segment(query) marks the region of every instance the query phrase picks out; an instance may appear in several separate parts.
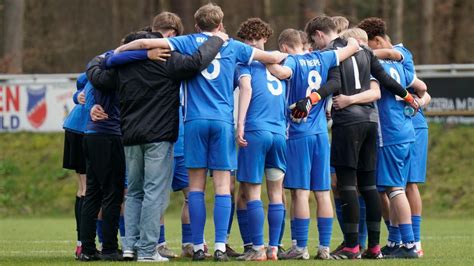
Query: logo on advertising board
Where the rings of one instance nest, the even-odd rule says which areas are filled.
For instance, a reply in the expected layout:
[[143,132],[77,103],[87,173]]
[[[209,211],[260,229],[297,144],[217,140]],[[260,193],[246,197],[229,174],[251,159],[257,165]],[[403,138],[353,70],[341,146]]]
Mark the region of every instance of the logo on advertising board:
[[46,118],[47,113],[46,94],[46,86],[39,88],[35,88],[27,87],[28,102],[27,107],[27,118],[31,125],[35,128],[39,128],[44,122]]

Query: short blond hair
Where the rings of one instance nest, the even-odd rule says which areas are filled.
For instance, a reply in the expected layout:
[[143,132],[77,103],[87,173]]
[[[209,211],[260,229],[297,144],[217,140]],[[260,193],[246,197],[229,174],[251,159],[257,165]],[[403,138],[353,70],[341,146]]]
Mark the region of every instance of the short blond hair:
[[284,44],[294,49],[296,47],[300,45],[303,46],[303,41],[301,37],[301,35],[299,31],[295,29],[288,28],[288,29],[283,30],[280,34],[278,38],[278,45],[281,50],[282,45]]
[[359,28],[355,27],[344,31],[340,34],[341,38],[346,39],[350,38],[351,37],[364,43],[368,43],[368,36],[366,32]]
[[210,31],[214,30],[219,27],[220,23],[222,23],[224,16],[223,10],[219,6],[212,3],[209,3],[203,6],[202,6],[195,12],[194,17],[197,26],[203,31]]
[[336,26],[336,30],[338,34],[342,32],[343,31],[347,30],[349,26],[349,22],[345,17],[341,16],[333,16],[331,18]]

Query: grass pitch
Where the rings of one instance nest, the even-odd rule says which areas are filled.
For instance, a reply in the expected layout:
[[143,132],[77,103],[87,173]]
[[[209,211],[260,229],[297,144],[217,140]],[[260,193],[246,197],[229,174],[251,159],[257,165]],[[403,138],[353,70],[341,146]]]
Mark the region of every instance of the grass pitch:
[[[61,218],[10,218],[0,220],[0,265],[56,265],[85,264],[74,260],[73,253],[75,246],[75,223],[73,219]],[[347,261],[290,261],[264,262],[260,264],[292,265],[296,264],[315,264],[348,265],[352,264],[383,265],[403,265],[407,264],[414,265],[474,265],[474,255],[472,251],[474,247],[474,219],[425,219],[422,224],[422,241],[425,254],[424,258],[415,260]],[[176,252],[180,253],[181,231],[180,222],[176,215],[169,215],[166,219],[166,236],[168,245]],[[317,242],[317,234],[314,218],[311,223],[309,246],[311,253],[315,253]],[[234,221],[230,243],[234,247],[240,249],[241,242],[236,221]],[[213,220],[207,219],[206,238],[212,248],[213,233]],[[338,225],[335,222],[332,243],[332,248],[336,247],[342,239]],[[183,265],[193,263],[188,259],[176,259],[170,263]],[[289,236],[289,220],[287,224],[284,242],[287,247],[290,243]],[[382,243],[385,243],[386,231],[383,224],[382,233]],[[118,265],[126,263],[114,263],[96,262],[93,264],[113,264]],[[239,265],[243,262],[231,262],[226,265]],[[215,264],[211,259],[204,264]],[[196,263],[200,266],[204,263]]]

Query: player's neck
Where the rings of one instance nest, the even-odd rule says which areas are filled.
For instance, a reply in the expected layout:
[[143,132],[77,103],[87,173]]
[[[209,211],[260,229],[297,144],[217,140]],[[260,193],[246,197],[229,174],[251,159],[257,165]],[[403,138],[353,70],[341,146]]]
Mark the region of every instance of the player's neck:
[[329,34],[327,35],[330,41],[330,42],[335,40],[335,39],[339,38],[339,35],[338,34],[334,32],[329,32],[331,33],[327,33]]

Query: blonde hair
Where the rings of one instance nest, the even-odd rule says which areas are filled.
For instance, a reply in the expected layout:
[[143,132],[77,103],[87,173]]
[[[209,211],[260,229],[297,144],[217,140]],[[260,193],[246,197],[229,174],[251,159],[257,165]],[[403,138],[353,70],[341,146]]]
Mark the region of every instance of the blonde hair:
[[345,17],[341,16],[333,16],[331,18],[336,26],[336,31],[338,34],[345,30],[347,30],[349,25],[349,22]]
[[202,6],[195,12],[194,17],[196,23],[199,28],[203,31],[210,31],[214,30],[219,27],[220,23],[222,23],[224,16],[224,14],[222,10],[219,6],[212,3],[209,3],[203,6]]
[[367,43],[368,41],[368,37],[367,33],[363,30],[359,28],[355,27],[356,28],[351,28],[342,32],[340,35],[342,39],[347,39],[351,37],[364,43]]
[[298,30],[289,28],[290,29],[286,29],[281,32],[278,38],[278,46],[281,48],[283,44],[284,44],[294,49],[296,47],[300,45],[303,46],[303,42],[302,37],[299,31]]

